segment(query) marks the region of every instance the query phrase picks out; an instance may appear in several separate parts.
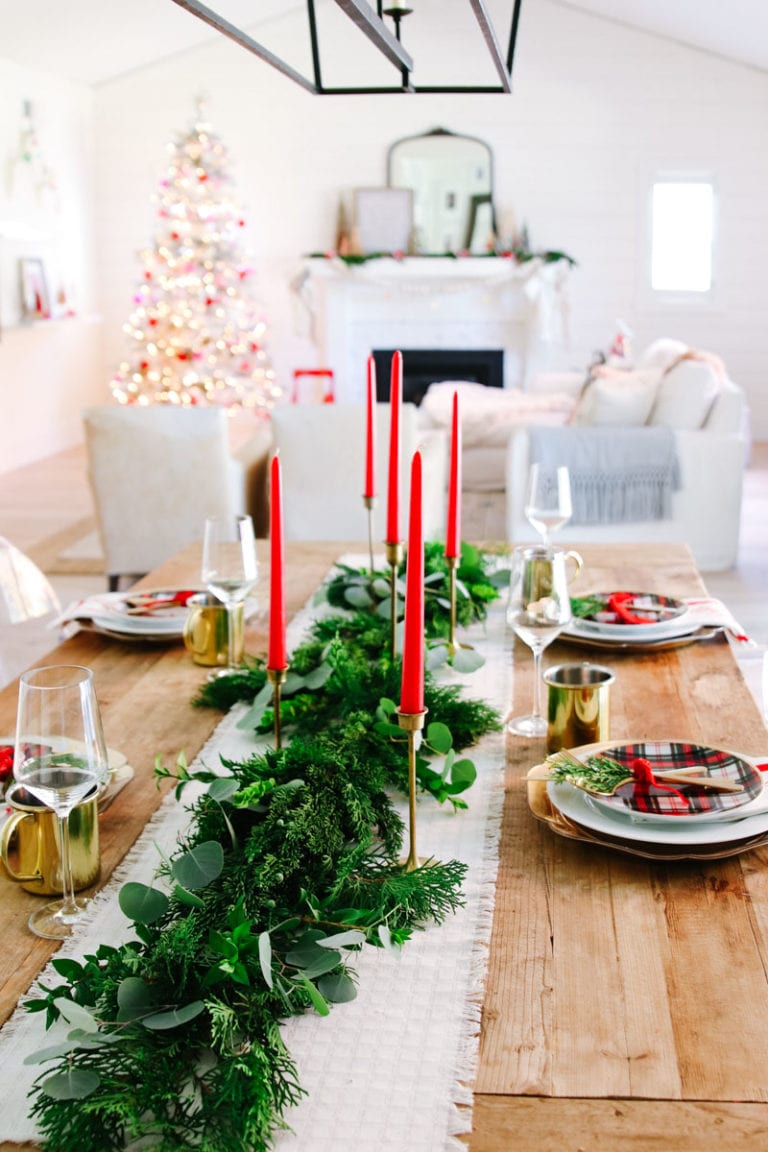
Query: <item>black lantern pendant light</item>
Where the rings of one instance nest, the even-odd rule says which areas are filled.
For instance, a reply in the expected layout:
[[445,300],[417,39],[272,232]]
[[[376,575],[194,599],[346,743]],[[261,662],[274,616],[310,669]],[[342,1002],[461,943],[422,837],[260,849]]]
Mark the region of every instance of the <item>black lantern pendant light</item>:
[[405,20],[413,11],[407,0],[376,0],[375,8],[365,0],[333,0],[338,7],[400,73],[400,84],[392,87],[327,87],[321,80],[321,58],[315,0],[307,0],[307,15],[312,52],[313,78],[308,78],[218,13],[197,0],[172,0],[177,4],[276,69],[313,94],[326,95],[351,94],[480,93],[510,93],[514,52],[522,0],[511,0],[511,19],[506,56],[503,52],[484,0],[466,0],[482,34],[489,56],[490,65],[496,75],[496,83],[482,86],[448,84],[421,86],[413,83],[414,61],[405,46],[402,33]]

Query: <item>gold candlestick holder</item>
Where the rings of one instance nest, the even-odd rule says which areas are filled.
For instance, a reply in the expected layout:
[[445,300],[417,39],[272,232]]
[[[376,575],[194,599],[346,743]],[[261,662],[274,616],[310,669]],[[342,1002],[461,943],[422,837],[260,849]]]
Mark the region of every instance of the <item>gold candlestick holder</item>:
[[281,692],[282,684],[286,681],[287,677],[288,667],[281,669],[277,669],[267,668],[266,672],[268,681],[273,687],[274,733],[275,749],[279,750],[281,746]]
[[449,571],[449,600],[450,606],[448,647],[452,657],[459,649],[471,650],[471,645],[460,644],[456,639],[457,623],[457,571],[460,564],[460,557],[446,557]]
[[421,731],[424,727],[426,711],[414,713],[405,713],[398,710],[396,714],[400,728],[407,733],[408,743],[409,812],[409,854],[401,863],[404,871],[409,872],[415,870],[424,864],[424,860],[418,857],[416,849],[416,755],[421,744]]
[[374,518],[373,511],[375,507],[375,497],[371,496],[363,496],[364,505],[367,510],[368,536],[369,560],[369,569],[372,579],[374,574],[374,548],[373,544],[374,528]]
[[396,635],[397,631],[397,615],[396,611],[397,595],[397,574],[404,555],[403,543],[386,541],[385,546],[386,559],[390,567],[390,597],[391,619],[390,641],[392,658],[396,657],[397,651]]

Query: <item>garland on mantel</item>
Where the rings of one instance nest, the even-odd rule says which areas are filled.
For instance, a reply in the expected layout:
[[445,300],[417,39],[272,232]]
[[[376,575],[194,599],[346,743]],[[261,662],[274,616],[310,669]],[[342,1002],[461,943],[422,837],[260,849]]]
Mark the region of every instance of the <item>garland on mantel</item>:
[[[51,964],[64,981],[25,1006],[69,1027],[65,1040],[37,1054],[36,1061],[49,1066],[35,1081],[33,1113],[52,1152],[117,1152],[136,1141],[157,1152],[263,1152],[288,1109],[303,1093],[279,1029],[281,1019],[313,1009],[322,1015],[356,995],[352,961],[363,945],[399,949],[414,931],[444,918],[462,904],[463,863],[434,861],[408,874],[399,865],[404,827],[386,792],[405,783],[404,735],[391,721],[399,678],[397,662],[384,656],[389,623],[365,608],[314,622],[308,640],[292,653],[293,667],[306,688],[287,702],[295,732],[289,747],[235,762],[222,759],[223,773],[190,772],[182,755],[171,768],[158,764],[157,777],[175,779],[178,797],[192,779],[206,787],[191,809],[191,828],[182,852],[158,866],[158,885],[124,884],[119,906],[134,925],[135,939],[117,947],[105,943],[82,961],[55,958]],[[426,689],[430,721],[425,732],[428,755],[419,755],[422,783],[435,798],[466,807],[458,797],[474,780],[474,764],[455,754],[500,724],[497,714],[483,702],[461,699],[458,686],[436,686],[428,675]],[[264,669],[255,661],[236,690],[252,689]],[[437,756],[444,758],[438,772],[429,767]]]
[[537,259],[546,264],[564,261],[573,268],[578,262],[568,254],[560,250],[529,250],[522,248],[516,248],[482,253],[472,253],[467,250],[461,250],[453,252],[427,253],[412,254],[402,250],[373,252],[362,254],[342,254],[336,251],[312,252],[307,258],[314,259],[339,260],[348,266],[352,267],[384,259],[404,260],[435,259],[458,260],[469,259],[503,259],[519,264],[524,264]]

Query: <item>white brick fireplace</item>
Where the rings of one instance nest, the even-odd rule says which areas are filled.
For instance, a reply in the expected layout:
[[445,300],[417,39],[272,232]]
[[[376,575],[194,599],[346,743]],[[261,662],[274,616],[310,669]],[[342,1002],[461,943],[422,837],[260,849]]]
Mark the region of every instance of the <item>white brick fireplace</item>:
[[365,365],[370,351],[383,348],[418,349],[502,349],[504,354],[504,386],[525,388],[533,373],[546,367],[552,350],[566,341],[566,286],[568,266],[565,261],[546,264],[537,258],[520,265],[507,258],[466,257],[450,258],[421,257],[401,259],[381,258],[350,266],[337,259],[307,259],[298,291],[311,316],[313,338],[318,348],[318,363],[335,371],[337,401],[361,401],[364,395]]

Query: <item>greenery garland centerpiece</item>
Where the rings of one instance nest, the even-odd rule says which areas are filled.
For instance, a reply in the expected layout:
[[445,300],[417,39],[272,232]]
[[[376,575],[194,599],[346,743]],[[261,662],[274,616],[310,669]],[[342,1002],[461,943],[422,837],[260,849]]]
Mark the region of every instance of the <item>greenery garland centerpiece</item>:
[[[304,1094],[279,1029],[281,1020],[313,1009],[320,1014],[356,996],[355,956],[365,947],[400,949],[415,931],[440,922],[461,904],[465,865],[453,859],[404,872],[399,860],[405,828],[391,800],[391,790],[408,788],[404,733],[392,721],[400,664],[387,656],[388,621],[366,608],[316,620],[290,662],[297,683],[281,705],[293,736],[289,745],[236,762],[222,759],[220,771],[190,771],[182,754],[174,766],[156,765],[157,781],[172,778],[179,798],[192,781],[202,793],[192,803],[190,830],[179,853],[161,862],[153,885],[126,883],[119,893],[120,908],[133,924],[133,938],[118,947],[105,943],[82,961],[55,958],[51,963],[62,980],[25,1005],[56,1025],[50,1046],[29,1059],[46,1066],[35,1082],[32,1112],[53,1152],[116,1152],[135,1142],[160,1152],[192,1148],[218,1152],[257,1152],[268,1149],[274,1129],[286,1125],[286,1110]],[[476,778],[474,764],[458,753],[500,724],[497,714],[484,702],[462,699],[458,685],[438,685],[427,675],[424,695],[430,718],[419,760],[420,785],[435,799],[466,808],[462,795]],[[235,699],[255,700],[244,718],[246,728],[270,729],[264,662],[253,660],[243,672],[208,683],[195,703],[228,706]]]

